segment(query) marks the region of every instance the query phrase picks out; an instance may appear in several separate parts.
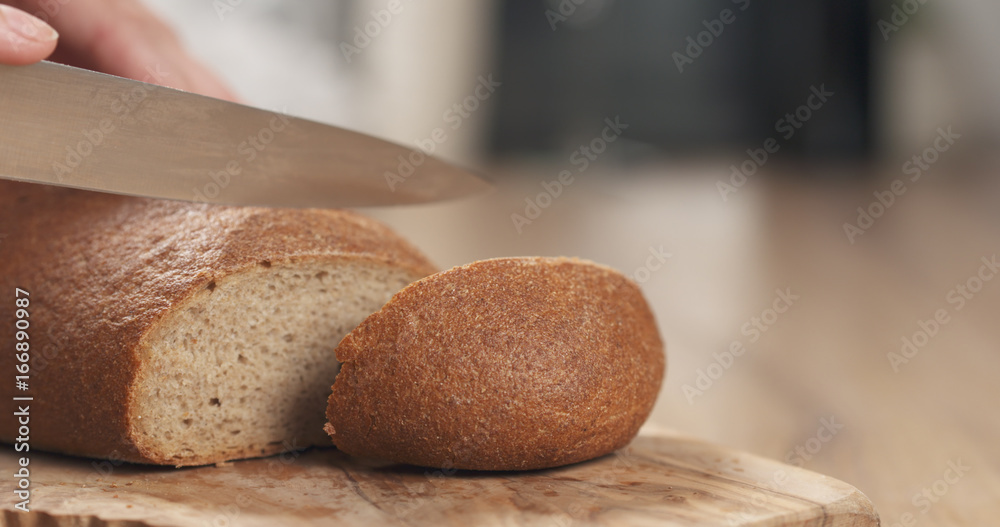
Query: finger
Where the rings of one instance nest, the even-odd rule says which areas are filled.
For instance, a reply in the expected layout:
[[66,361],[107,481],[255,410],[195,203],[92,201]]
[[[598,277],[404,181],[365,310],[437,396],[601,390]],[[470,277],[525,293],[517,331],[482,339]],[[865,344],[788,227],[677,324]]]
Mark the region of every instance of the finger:
[[187,52],[171,29],[161,21],[143,9],[121,18],[113,25],[108,24],[104,16],[94,20],[75,18],[77,24],[92,23],[93,33],[86,35],[77,48],[87,51],[94,64],[94,69],[111,74],[149,82],[214,97],[233,100],[235,96],[215,74]]
[[[61,5],[60,9],[50,14],[49,22],[61,33],[60,44],[52,59],[80,67],[220,98],[234,100],[235,95],[224,83],[184,49],[174,32],[162,21],[139,2],[134,0],[75,0]],[[39,0],[19,0],[22,5],[37,4]]]
[[0,5],[0,64],[15,65],[24,65],[34,63],[45,59],[52,53],[56,46],[59,35],[53,28],[41,20],[27,13],[6,5]]

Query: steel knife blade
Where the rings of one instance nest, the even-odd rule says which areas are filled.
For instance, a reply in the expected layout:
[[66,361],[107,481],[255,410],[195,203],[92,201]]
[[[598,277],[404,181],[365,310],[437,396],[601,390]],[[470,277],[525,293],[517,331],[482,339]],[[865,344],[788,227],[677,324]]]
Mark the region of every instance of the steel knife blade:
[[467,172],[422,152],[363,134],[283,114],[146,83],[47,62],[26,66],[0,66],[0,177],[130,195],[236,205],[333,208],[412,204],[458,197],[488,190],[490,185]]

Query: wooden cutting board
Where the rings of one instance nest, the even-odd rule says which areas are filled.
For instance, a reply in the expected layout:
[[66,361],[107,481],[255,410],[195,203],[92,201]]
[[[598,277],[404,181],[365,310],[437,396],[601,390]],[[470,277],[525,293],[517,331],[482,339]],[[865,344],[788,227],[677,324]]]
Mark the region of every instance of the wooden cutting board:
[[[2,492],[2,519],[5,526],[214,526],[425,525],[442,526],[491,525],[539,525],[558,527],[593,525],[633,525],[878,526],[878,517],[870,501],[858,490],[838,480],[742,452],[679,436],[640,437],[620,452],[594,461],[556,469],[523,473],[447,472],[355,460],[333,449],[317,449],[207,467],[179,469],[119,464],[38,453],[30,453],[31,486],[30,513],[17,512],[10,490]],[[11,486],[18,458],[8,448],[0,457],[0,469]]]

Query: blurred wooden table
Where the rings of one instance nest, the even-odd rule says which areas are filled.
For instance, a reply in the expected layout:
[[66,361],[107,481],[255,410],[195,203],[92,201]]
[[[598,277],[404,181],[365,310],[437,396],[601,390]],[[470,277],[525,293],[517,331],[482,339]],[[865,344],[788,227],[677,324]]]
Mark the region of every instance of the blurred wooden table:
[[[649,426],[668,428],[809,468],[853,484],[872,498],[885,525],[993,525],[1000,514],[1000,279],[976,281],[984,262],[1000,254],[1000,187],[971,167],[935,167],[931,176],[910,185],[852,245],[844,231],[844,222],[857,223],[858,206],[867,208],[902,173],[891,167],[875,181],[848,185],[795,183],[793,179],[754,178],[723,202],[714,183],[726,173],[721,167],[679,166],[636,169],[628,177],[595,168],[551,198],[540,214],[518,232],[511,214],[521,214],[544,190],[539,181],[554,181],[562,167],[514,167],[492,197],[442,205],[373,212],[421,245],[443,268],[486,257],[510,255],[571,255],[589,258],[635,274],[657,314],[668,345],[668,378]],[[904,363],[891,363],[889,353],[902,354],[904,337],[921,345]],[[775,305],[777,289],[793,297]],[[943,311],[945,322],[928,323]]]
[[[316,449],[212,466],[177,469],[102,462],[34,452],[31,459],[32,491],[27,513],[17,509],[14,496],[0,497],[0,525],[7,527],[187,527],[220,526],[244,527],[397,526],[501,526],[574,527],[671,525],[675,527],[713,525],[768,527],[877,527],[878,519],[869,500],[853,487],[828,477],[694,439],[668,435],[639,438],[614,454],[592,461],[548,470],[500,473],[436,471],[351,458],[335,449]],[[14,473],[19,465],[13,451],[0,453],[0,471]]]

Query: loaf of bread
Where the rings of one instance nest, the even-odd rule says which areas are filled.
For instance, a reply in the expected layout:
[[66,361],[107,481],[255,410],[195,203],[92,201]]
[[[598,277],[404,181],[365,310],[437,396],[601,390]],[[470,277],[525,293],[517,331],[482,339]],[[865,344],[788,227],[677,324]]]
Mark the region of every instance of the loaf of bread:
[[[387,227],[351,212],[227,207],[136,198],[0,181],[0,344],[0,370],[11,376],[0,383],[0,414],[11,417],[17,405],[30,405],[30,449],[175,466],[206,464],[329,443],[323,431],[325,402],[338,367],[332,352],[341,338],[406,284],[436,271],[426,258]],[[28,292],[30,363],[28,390],[15,392],[15,287]],[[15,418],[0,419],[0,439],[12,443],[19,434]],[[13,402],[12,396],[31,396],[31,402]]]
[[665,373],[665,355],[654,318],[637,285],[613,269],[580,260],[559,258],[508,258],[482,261],[429,276],[406,287],[346,336],[335,351],[342,364],[329,398],[326,429],[336,446],[349,454],[423,466],[481,470],[516,470],[546,468],[592,459],[627,445],[650,413]]

